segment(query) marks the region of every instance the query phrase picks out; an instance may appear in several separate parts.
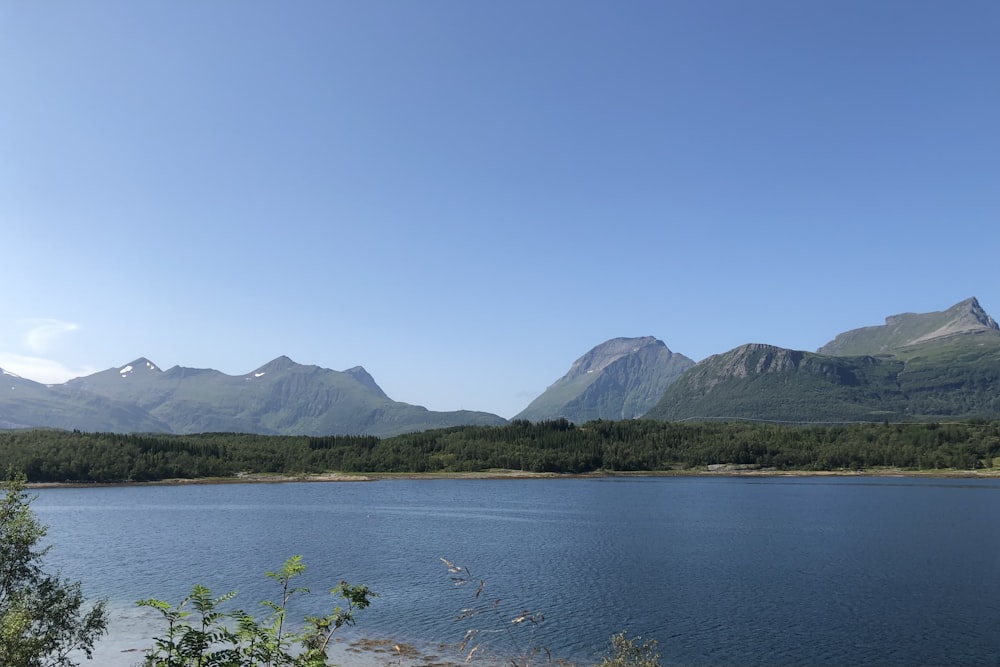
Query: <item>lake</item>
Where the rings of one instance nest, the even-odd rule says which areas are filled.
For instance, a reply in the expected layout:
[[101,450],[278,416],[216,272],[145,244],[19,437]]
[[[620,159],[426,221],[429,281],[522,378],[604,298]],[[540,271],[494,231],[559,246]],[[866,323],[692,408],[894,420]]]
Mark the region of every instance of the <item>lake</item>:
[[[53,545],[47,566],[83,583],[86,595],[108,597],[113,614],[111,637],[102,642],[97,666],[135,665],[141,654],[121,651],[149,646],[151,616],[132,603],[151,596],[177,602],[198,582],[219,594],[238,589],[237,605],[252,611],[260,600],[278,597],[276,586],[262,575],[299,553],[309,567],[302,581],[314,590],[295,612],[322,613],[325,591],[342,580],[369,585],[379,596],[347,637],[390,638],[429,646],[460,641],[468,627],[482,629],[501,656],[517,651],[504,641],[507,619],[522,610],[540,611],[545,617],[530,639],[560,657],[591,665],[616,631],[658,640],[664,665],[995,665],[1000,663],[1000,480],[830,477],[670,477],[519,480],[392,480],[372,482],[77,488],[42,489],[33,505]],[[456,615],[474,603],[471,589],[453,587],[441,557],[466,566],[487,582],[483,600],[500,599],[501,618],[486,615],[458,622]]]

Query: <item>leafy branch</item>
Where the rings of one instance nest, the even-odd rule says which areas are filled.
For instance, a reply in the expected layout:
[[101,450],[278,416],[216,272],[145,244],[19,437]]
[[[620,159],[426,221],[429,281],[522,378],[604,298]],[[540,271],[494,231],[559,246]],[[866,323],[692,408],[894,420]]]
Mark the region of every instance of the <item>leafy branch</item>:
[[277,601],[265,600],[260,604],[269,610],[268,615],[261,620],[241,609],[226,613],[219,608],[235,596],[235,591],[213,599],[207,587],[195,585],[191,594],[175,606],[158,599],[139,600],[138,604],[158,611],[167,623],[166,635],[154,639],[154,647],[145,658],[144,667],[326,667],[329,643],[334,633],[342,627],[355,625],[355,611],[367,608],[376,595],[365,585],[351,585],[344,581],[330,590],[330,594],[344,601],[325,616],[306,616],[303,629],[297,632],[288,632],[286,625],[288,606],[292,598],[309,593],[309,588],[293,586],[293,581],[304,573],[306,568],[300,556],[291,556],[278,571],[264,575],[280,584],[281,594]]

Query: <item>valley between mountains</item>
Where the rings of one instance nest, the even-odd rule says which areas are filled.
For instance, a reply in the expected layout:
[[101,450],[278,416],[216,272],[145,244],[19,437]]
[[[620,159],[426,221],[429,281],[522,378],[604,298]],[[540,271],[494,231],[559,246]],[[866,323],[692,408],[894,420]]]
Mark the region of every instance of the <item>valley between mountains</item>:
[[[695,362],[654,337],[610,339],[587,352],[513,419],[537,422],[562,418],[578,424],[594,420],[652,419],[669,421],[746,420],[785,422],[928,421],[1000,418],[1000,328],[973,297],[940,312],[888,316],[884,324],[843,332],[814,352],[791,350],[755,342]],[[165,370],[145,358],[58,385],[45,385],[1,371],[0,429],[53,428],[96,432],[181,434],[227,432],[269,435],[372,435],[382,437],[454,426],[506,424],[507,420],[485,411],[438,412],[390,399],[362,366],[338,372],[280,357],[244,375],[232,376],[215,370],[175,367]]]

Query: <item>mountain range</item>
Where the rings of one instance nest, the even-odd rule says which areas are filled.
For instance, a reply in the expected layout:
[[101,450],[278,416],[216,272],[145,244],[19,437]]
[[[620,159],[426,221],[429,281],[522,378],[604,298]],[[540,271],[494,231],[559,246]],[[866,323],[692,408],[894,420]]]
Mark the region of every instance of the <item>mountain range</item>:
[[921,314],[908,313],[887,317],[883,325],[852,330],[838,335],[815,353],[785,349],[765,344],[748,344],[703,360],[670,386],[647,417],[662,420],[751,419],[782,421],[822,421],[923,420],[1000,417],[1000,328],[973,297],[944,311]]
[[367,434],[382,436],[467,424],[500,425],[507,421],[491,413],[467,411],[435,412],[422,407],[391,400],[360,365],[342,372],[296,363],[284,355],[244,375],[232,376],[216,370],[174,367],[164,371],[145,358],[58,385],[47,386],[6,373],[0,400],[0,428],[50,427],[96,431],[186,433],[207,432],[239,432],[294,435]]
[[[564,418],[577,423],[598,419],[614,420],[641,417],[664,420],[748,419],[803,422],[926,420],[969,418],[1000,418],[1000,328],[973,297],[943,311],[923,314],[908,313],[887,317],[884,324],[843,332],[813,353],[762,344],[746,344],[696,363],[652,337],[610,339],[578,358],[568,370],[514,418],[533,421]],[[215,370],[174,367],[164,371],[146,358],[57,385],[44,385],[0,370],[0,428],[48,427],[94,431],[188,433],[220,431],[294,435],[365,434],[383,436],[460,425],[501,425],[507,421],[491,413],[470,411],[438,412],[390,399],[362,366],[340,371],[299,364],[282,356],[245,375],[233,376]]]

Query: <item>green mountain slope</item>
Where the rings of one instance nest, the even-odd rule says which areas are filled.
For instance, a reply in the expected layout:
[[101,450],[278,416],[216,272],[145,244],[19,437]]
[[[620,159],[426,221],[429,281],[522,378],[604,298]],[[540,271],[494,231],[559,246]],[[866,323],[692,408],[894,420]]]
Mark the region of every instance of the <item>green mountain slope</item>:
[[887,405],[900,406],[904,403],[896,378],[903,369],[902,362],[871,357],[839,358],[751,343],[700,362],[669,388],[647,418],[673,420],[688,419],[755,419],[785,421],[848,421],[896,418],[895,410]]
[[640,416],[652,408],[670,385],[694,364],[693,360],[669,350],[663,342],[651,337],[637,338],[618,338],[606,341],[575,361],[568,372],[553,384],[514,418],[535,421],[565,418],[577,424],[596,419],[630,419]]
[[862,328],[844,332],[818,350],[818,354],[845,356],[891,354],[904,348],[934,341],[941,341],[957,336],[982,333],[995,334],[1000,330],[996,322],[982,308],[976,298],[972,297],[955,305],[944,311],[921,314],[907,313],[887,317],[883,325]]
[[815,353],[789,350],[765,345],[746,345],[702,361],[669,388],[648,417],[658,419],[755,419],[785,421],[841,421],[928,420],[1000,417],[1000,329],[973,298],[939,313],[901,315],[887,318],[885,325],[845,332]]
[[6,429],[44,427],[93,431],[127,431],[162,432],[168,430],[167,425],[133,404],[86,392],[80,392],[60,385],[47,386],[0,370],[0,428]]
[[363,368],[358,367],[342,372],[298,364],[286,357],[280,357],[246,375],[230,376],[215,370],[175,367],[164,371],[145,358],[53,387],[38,385],[21,391],[18,398],[0,402],[0,422],[16,426],[45,426],[96,431],[189,433],[208,432],[237,432],[286,435],[366,434],[383,436],[457,425],[496,425],[506,423],[501,417],[489,413],[468,411],[436,412],[417,406],[390,400]]

